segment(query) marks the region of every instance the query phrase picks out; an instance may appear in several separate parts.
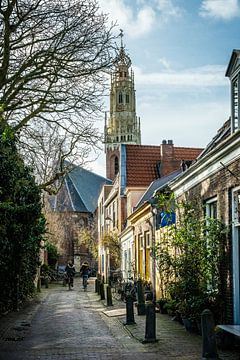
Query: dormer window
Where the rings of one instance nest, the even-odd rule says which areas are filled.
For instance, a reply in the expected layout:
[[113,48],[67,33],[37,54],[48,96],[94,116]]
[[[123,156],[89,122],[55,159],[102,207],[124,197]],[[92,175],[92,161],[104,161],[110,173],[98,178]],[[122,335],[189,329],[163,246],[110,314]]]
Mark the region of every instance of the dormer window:
[[232,53],[230,61],[226,72],[226,76],[230,79],[231,85],[231,132],[233,133],[239,130],[240,128],[239,111],[240,91],[239,87],[240,75],[240,50],[239,50],[234,49]]
[[234,133],[239,127],[239,114],[238,116],[239,110],[239,103],[238,105],[239,99],[239,83],[238,85],[239,80],[238,77],[233,81],[232,86],[232,108],[233,106],[232,112],[233,116],[232,117],[232,128]]

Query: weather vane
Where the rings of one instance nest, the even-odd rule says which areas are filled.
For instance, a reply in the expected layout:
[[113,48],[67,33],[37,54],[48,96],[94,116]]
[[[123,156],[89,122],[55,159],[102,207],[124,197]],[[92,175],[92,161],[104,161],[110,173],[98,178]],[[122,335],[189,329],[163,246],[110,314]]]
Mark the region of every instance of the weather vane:
[[124,36],[123,31],[121,28],[120,31],[121,43],[121,47],[123,47],[123,34]]

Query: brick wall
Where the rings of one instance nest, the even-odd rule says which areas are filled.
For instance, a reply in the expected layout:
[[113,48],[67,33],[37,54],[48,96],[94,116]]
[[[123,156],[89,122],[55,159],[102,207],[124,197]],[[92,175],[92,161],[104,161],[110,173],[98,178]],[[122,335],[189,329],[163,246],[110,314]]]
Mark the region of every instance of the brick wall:
[[109,179],[113,180],[115,177],[115,157],[118,157],[119,165],[120,167],[120,158],[119,149],[117,148],[115,149],[108,149],[106,153],[106,177]]
[[[202,182],[184,194],[179,200],[187,200],[191,201],[196,200],[200,204],[204,204],[204,202],[212,197],[218,196],[218,213],[219,217],[225,224],[229,226],[229,231],[225,243],[223,244],[224,254],[223,262],[221,267],[222,285],[222,293],[224,302],[223,321],[225,323],[233,323],[233,288],[232,265],[232,245],[231,222],[232,213],[231,212],[231,189],[240,185],[240,180],[235,177],[231,172],[239,176],[240,172],[240,161],[237,160],[228,167],[229,171],[225,168]],[[202,210],[201,209],[203,215],[203,208]]]

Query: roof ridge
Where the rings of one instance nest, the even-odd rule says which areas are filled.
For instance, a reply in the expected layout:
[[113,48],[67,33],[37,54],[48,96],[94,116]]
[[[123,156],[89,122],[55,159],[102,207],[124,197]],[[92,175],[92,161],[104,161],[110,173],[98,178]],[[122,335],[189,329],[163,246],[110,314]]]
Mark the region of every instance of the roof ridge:
[[88,207],[87,207],[85,202],[79,192],[76,186],[75,185],[74,181],[73,180],[70,175],[70,171],[67,176],[69,176],[70,180],[71,180],[72,184],[80,198],[83,204],[88,211],[91,212]]

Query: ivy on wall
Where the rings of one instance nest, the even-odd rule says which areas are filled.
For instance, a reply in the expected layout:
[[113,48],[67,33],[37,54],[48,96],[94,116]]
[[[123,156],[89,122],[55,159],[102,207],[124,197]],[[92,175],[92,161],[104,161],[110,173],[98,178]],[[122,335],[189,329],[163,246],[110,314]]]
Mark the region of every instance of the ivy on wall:
[[34,292],[34,282],[36,275],[37,266],[39,262],[39,253],[41,244],[45,231],[45,220],[41,213],[41,195],[29,168],[24,165],[23,161],[19,155],[16,146],[16,139],[10,127],[5,127],[4,129],[0,127],[0,250],[0,285],[1,289],[0,308],[0,313],[10,309],[17,309],[24,300]]

